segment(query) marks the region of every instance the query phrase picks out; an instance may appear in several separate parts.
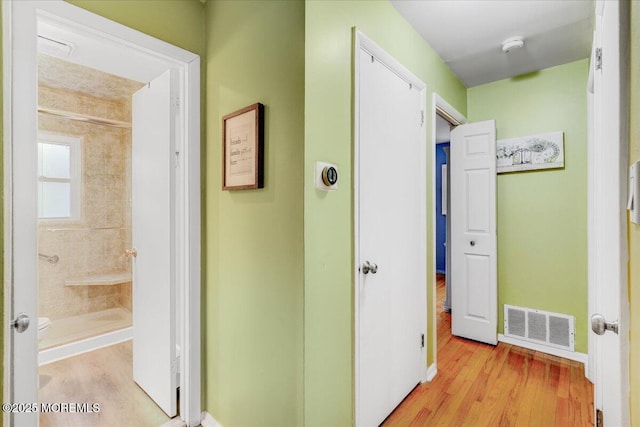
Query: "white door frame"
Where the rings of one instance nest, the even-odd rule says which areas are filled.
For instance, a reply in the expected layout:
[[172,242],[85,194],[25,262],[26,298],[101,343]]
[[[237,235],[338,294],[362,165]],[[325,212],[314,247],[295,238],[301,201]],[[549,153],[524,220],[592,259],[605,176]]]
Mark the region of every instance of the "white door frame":
[[[359,425],[357,420],[361,419],[359,403],[360,391],[358,386],[360,373],[359,360],[359,311],[360,300],[358,290],[360,275],[358,262],[360,253],[358,244],[359,240],[358,224],[359,214],[359,138],[359,73],[360,69],[359,60],[359,53],[361,48],[372,54],[378,60],[394,72],[421,90],[421,109],[425,118],[426,96],[427,90],[426,85],[405,67],[374,42],[354,27],[353,32],[353,47],[352,51],[354,63],[352,83],[354,91],[353,106],[353,211],[354,249],[353,281],[354,291],[354,387],[355,409],[355,425]],[[420,144],[422,148],[420,155],[422,160],[421,167],[424,180],[421,184],[423,188],[422,194],[426,194],[427,163],[426,158],[426,132],[422,132]],[[426,294],[426,282],[424,288],[424,298],[419,298],[422,302],[420,306],[421,315],[425,320],[425,331],[427,319]],[[424,372],[422,376],[422,383],[427,380],[427,373],[426,358],[427,346],[425,341],[425,346],[422,350],[422,355],[424,362]],[[426,242],[426,225],[427,219],[425,214],[424,222],[425,226],[419,232],[422,236],[424,242]],[[426,195],[424,212],[426,213]]]
[[[589,94],[589,113],[596,117],[588,126],[588,270],[589,318],[596,312],[603,314],[607,321],[619,320],[619,361],[604,360],[601,347],[606,336],[600,337],[594,335],[589,324],[589,366],[588,375],[595,383],[594,410],[605,407],[604,419],[605,425],[630,425],[629,394],[629,329],[627,220],[626,207],[629,153],[628,138],[628,69],[628,2],[611,2],[600,0],[596,2],[596,47],[603,47],[601,70],[593,70],[595,62],[592,58],[589,80],[590,88],[596,79],[595,73],[607,72],[607,78],[601,78],[600,98],[591,99]],[[607,291],[614,287],[619,289],[619,313],[613,313],[608,305],[602,302],[607,298]],[[600,373],[610,367],[620,367],[615,379],[606,375],[606,380],[613,381],[608,393],[602,393],[602,378],[598,378]],[[611,318],[619,314],[619,319]],[[605,7],[610,9],[604,14]]]
[[[197,55],[62,1],[40,1],[24,2],[2,1],[4,78],[3,86],[4,130],[4,325],[4,402],[12,402],[13,376],[11,349],[13,334],[10,322],[16,312],[25,312],[30,315],[32,323],[37,320],[37,309],[35,297],[25,301],[17,301],[14,314],[12,286],[16,267],[24,270],[24,266],[14,266],[13,236],[30,221],[34,231],[23,235],[27,241],[22,247],[30,246],[36,254],[35,212],[22,212],[13,217],[13,200],[21,195],[14,188],[14,176],[21,169],[12,165],[31,152],[24,149],[24,141],[35,140],[36,130],[36,59],[37,17],[44,16],[84,30],[127,49],[133,49],[155,61],[164,61],[180,71],[181,115],[183,130],[181,135],[183,167],[178,172],[176,193],[178,242],[177,247],[178,282],[182,289],[182,303],[179,311],[182,315],[181,352],[180,362],[181,416],[188,426],[200,425],[201,418],[200,307],[201,270],[200,117],[200,59]],[[37,358],[27,354],[26,359],[33,359],[34,375],[32,387],[35,394],[30,401],[37,402]],[[4,413],[4,425],[10,425],[9,413]],[[35,331],[28,331],[34,338],[34,352],[37,352]],[[22,44],[15,46],[17,34]],[[20,25],[13,24],[14,18],[19,19]],[[27,217],[17,222],[16,217]]]
[[[434,92],[432,96],[432,118],[431,134],[433,143],[431,150],[432,164],[431,183],[432,205],[433,209],[432,234],[433,238],[432,245],[432,263],[433,267],[432,280],[433,285],[432,294],[432,298],[433,302],[432,307],[431,319],[433,326],[432,332],[433,350],[433,362],[428,371],[428,380],[431,381],[437,373],[437,313],[436,266],[436,223],[434,214],[436,203],[436,151],[437,147],[436,140],[436,122],[438,113],[449,122],[455,126],[457,126],[468,123],[466,117],[459,112],[437,93]],[[447,241],[447,246],[451,243]]]

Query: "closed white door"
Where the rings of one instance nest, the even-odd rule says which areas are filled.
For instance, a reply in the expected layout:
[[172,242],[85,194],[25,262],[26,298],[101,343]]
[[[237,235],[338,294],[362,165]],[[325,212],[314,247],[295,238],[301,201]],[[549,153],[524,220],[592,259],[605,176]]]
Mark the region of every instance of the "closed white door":
[[452,334],[458,336],[497,345],[497,256],[496,221],[496,157],[495,120],[458,126],[451,133],[450,153],[451,207],[449,214],[451,225]]
[[409,83],[395,72],[390,64],[385,64],[362,48],[359,54],[359,134],[356,161],[359,165],[356,180],[358,198],[357,234],[358,274],[357,287],[358,314],[357,426],[378,426],[421,380],[426,362],[423,356],[422,341],[426,323],[426,314],[424,309],[426,278],[426,175],[422,135],[425,131],[421,124],[421,108],[424,91]]
[[629,379],[628,340],[627,260],[626,193],[627,168],[626,163],[628,149],[626,132],[621,124],[625,113],[621,106],[624,93],[622,87],[621,66],[626,68],[627,64],[620,56],[620,40],[626,39],[620,35],[620,23],[628,13],[628,6],[623,2],[598,1],[596,5],[596,24],[595,47],[602,49],[601,63],[595,58],[591,61],[593,81],[593,137],[590,148],[589,171],[591,188],[589,192],[590,250],[589,257],[590,277],[594,289],[590,315],[602,315],[611,326],[617,321],[620,330],[605,330],[602,336],[590,331],[595,348],[595,366],[594,401],[596,409],[601,411],[605,426],[630,426],[628,384]]
[[169,416],[176,415],[177,384],[176,379],[176,344],[175,267],[174,262],[175,240],[174,236],[175,218],[174,200],[176,159],[175,154],[175,127],[176,119],[175,102],[172,92],[172,70],[169,70],[135,93],[132,102],[132,230],[133,248],[137,253],[133,258],[133,379],[158,405]]

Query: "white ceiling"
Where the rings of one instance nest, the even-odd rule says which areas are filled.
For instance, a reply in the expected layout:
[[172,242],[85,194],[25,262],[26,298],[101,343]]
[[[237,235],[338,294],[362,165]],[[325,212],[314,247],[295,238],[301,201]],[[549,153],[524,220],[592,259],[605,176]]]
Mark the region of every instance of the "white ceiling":
[[[470,87],[590,57],[593,31],[592,18],[594,11],[593,0],[389,0],[403,17],[417,30],[465,85]],[[523,48],[504,53],[500,43],[513,36],[523,36],[525,44]]]

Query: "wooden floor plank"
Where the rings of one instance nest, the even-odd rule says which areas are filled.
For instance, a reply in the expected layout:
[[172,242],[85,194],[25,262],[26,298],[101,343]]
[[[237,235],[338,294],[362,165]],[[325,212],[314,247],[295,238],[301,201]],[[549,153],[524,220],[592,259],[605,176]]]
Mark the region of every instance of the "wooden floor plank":
[[124,342],[39,367],[40,384],[39,397],[40,402],[49,403],[98,403],[101,411],[92,413],[78,413],[52,412],[40,414],[40,427],[51,427],[158,426],[170,420],[162,411],[133,380],[132,363],[132,341]]
[[492,426],[593,426],[593,387],[585,377],[583,364],[502,343],[495,347],[451,336],[451,316],[441,310],[444,297],[444,278],[439,276],[437,288],[438,373],[432,382],[419,385],[382,424],[386,427],[423,426],[471,426],[475,427]]

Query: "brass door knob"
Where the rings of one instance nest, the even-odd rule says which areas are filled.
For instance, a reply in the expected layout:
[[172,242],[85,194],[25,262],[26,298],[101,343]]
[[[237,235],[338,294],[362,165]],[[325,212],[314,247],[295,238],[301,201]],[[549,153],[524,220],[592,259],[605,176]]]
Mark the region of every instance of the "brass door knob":
[[129,249],[125,250],[125,252],[126,256],[133,257],[137,257],[137,251],[134,247],[133,249]]

